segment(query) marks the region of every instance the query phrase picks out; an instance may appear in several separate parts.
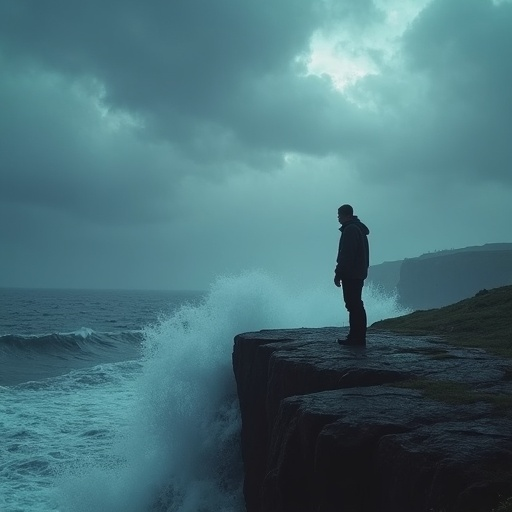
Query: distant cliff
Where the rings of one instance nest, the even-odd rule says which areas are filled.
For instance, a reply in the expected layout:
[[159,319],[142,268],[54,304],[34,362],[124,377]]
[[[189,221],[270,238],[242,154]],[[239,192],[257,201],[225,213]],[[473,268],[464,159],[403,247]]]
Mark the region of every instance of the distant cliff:
[[412,309],[425,309],[441,307],[472,296],[480,290],[512,284],[512,244],[507,243],[468,247],[424,254],[419,257],[391,262],[387,262],[370,267],[368,280],[387,294],[398,293],[399,304]]
[[400,302],[413,309],[428,309],[441,307],[475,295],[479,290],[499,287],[512,284],[512,251],[504,250],[496,251],[471,251],[426,258],[418,258],[404,261],[401,266],[400,279],[397,287]]
[[387,294],[394,294],[397,290],[397,286],[400,279],[400,270],[403,260],[386,262],[377,265],[371,266],[369,270],[368,281],[372,281],[373,285],[380,289]]

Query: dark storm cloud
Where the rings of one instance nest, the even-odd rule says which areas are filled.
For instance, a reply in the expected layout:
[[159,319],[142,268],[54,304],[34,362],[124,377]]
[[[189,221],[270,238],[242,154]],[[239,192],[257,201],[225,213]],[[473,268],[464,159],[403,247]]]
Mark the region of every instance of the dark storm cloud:
[[149,4],[134,1],[82,2],[75,4],[55,0],[42,4],[37,1],[13,2],[3,9],[0,30],[8,49],[22,58],[41,61],[51,68],[76,75],[94,76],[106,84],[106,101],[110,104],[159,116],[160,108],[169,117],[168,128],[178,125],[176,132],[187,130],[187,121],[201,119],[215,119],[224,109],[226,102],[237,89],[240,81],[248,81],[263,74],[272,73],[288,63],[299,50],[307,47],[308,37],[317,22],[312,9],[313,2],[301,2],[300,6],[294,1],[242,3],[232,0],[214,2],[197,0],[172,2],[158,1]]
[[263,148],[268,148],[278,151],[291,151],[315,155],[324,155],[331,152],[337,152],[349,155],[372,142],[376,137],[380,122],[374,115],[362,112],[355,106],[345,101],[337,94],[330,92],[324,80],[311,78],[304,81],[288,75],[273,77],[251,85],[242,101],[234,104],[233,118],[237,118],[238,134],[246,141]]
[[[512,45],[512,3],[495,5],[491,2],[476,0],[437,0],[430,3],[415,21],[403,39],[403,52],[406,66],[404,75],[399,75],[401,81],[408,81],[408,86],[395,82],[399,95],[392,89],[387,97],[395,104],[388,122],[390,129],[383,139],[384,143],[380,153],[391,174],[402,173],[439,177],[443,180],[460,180],[497,181],[512,185],[512,147],[510,140],[512,129],[512,61],[509,56]],[[386,90],[383,86],[387,78],[374,79],[380,95]],[[416,87],[417,95],[412,93]]]
[[[213,2],[200,0],[144,4],[133,1],[85,2],[78,4],[55,0],[44,4],[29,0],[7,3],[0,18],[2,38],[10,54],[22,59],[40,62],[52,69],[75,76],[93,76],[106,85],[104,100],[108,105],[141,113],[148,125],[194,154],[203,137],[214,132],[221,141],[231,137],[235,144],[239,138],[243,147],[269,144],[270,149],[298,150],[322,152],[348,140],[347,133],[332,134],[332,127],[344,132],[357,113],[340,98],[328,98],[328,85],[298,79],[292,65],[294,58],[307,50],[311,34],[321,23],[329,4],[312,1],[269,1],[243,3],[233,0]],[[365,1],[352,10],[360,17],[373,5]],[[347,15],[351,2],[344,2],[333,12]]]
[[[185,175],[200,173],[209,179],[236,171],[242,164],[261,171],[281,166],[283,152],[299,152],[319,155],[343,150],[347,157],[375,136],[374,121],[332,90],[326,79],[299,77],[295,57],[307,50],[311,34],[325,15],[318,2],[271,1],[243,4],[234,0],[177,2],[85,2],[77,4],[56,0],[43,4],[28,0],[3,3],[0,9],[0,55],[4,70],[0,93],[6,106],[0,124],[0,149],[4,155],[1,193],[5,200],[40,203],[94,218],[112,221],[154,220],[172,213],[173,196],[179,192],[179,180]],[[108,112],[108,117],[128,115],[135,119],[134,127],[121,121],[118,130],[105,130],[100,108]],[[355,14],[362,17],[362,3]]]
[[[11,69],[11,73],[0,78],[0,96],[2,100],[2,115],[0,119],[0,198],[3,202],[35,204],[68,211],[96,220],[107,218],[111,221],[142,220],[154,220],[166,215],[169,209],[167,191],[172,188],[167,171],[173,153],[163,144],[144,145],[136,136],[136,130],[121,126],[106,127],[101,125],[102,117],[99,111],[91,105],[86,90],[80,87],[73,88],[58,76],[33,73],[22,76]],[[183,165],[176,174],[184,172]]]
[[512,131],[512,60],[509,55],[512,44],[512,4],[495,5],[477,0],[455,0],[451,2],[437,1],[420,17],[414,30],[409,50],[414,67],[431,75],[432,95],[435,99],[440,120],[434,145],[439,145],[438,153],[447,159],[448,165],[457,170],[500,180],[511,182],[512,146],[510,142]]
[[[392,84],[396,98],[377,116],[362,111],[329,93],[325,83],[298,78],[291,65],[295,56],[307,50],[310,36],[317,27],[334,23],[338,19],[349,19],[363,27],[377,21],[382,14],[371,1],[326,3],[285,1],[241,3],[234,0],[142,3],[133,1],[85,2],[78,4],[55,0],[44,4],[28,0],[4,3],[0,24],[3,45],[8,54],[76,77],[93,76],[105,85],[104,103],[142,115],[147,129],[151,128],[196,158],[218,144],[234,157],[253,151],[294,151],[317,154],[349,152],[374,145],[385,154],[400,152],[388,135],[408,141],[413,149],[428,155],[432,167],[464,168],[490,164],[498,176],[503,160],[511,159],[505,135],[512,102],[508,90],[512,68],[507,53],[511,42],[511,5],[471,0],[432,1],[404,39],[408,70],[400,78],[414,84],[420,73],[429,91],[415,103],[402,104],[399,97],[410,95],[405,82]],[[375,96],[379,97],[390,78],[375,81]],[[404,122],[389,126],[397,114]],[[379,145],[375,130],[381,130]],[[411,131],[410,121],[418,128]]]

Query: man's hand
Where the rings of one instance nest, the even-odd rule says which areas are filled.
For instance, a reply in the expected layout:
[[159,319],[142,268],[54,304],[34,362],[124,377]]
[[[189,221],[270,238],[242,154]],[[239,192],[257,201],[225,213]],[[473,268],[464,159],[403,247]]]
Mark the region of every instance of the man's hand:
[[334,278],[334,282],[335,286],[339,288],[340,286],[341,288],[341,279],[339,277],[335,276]]

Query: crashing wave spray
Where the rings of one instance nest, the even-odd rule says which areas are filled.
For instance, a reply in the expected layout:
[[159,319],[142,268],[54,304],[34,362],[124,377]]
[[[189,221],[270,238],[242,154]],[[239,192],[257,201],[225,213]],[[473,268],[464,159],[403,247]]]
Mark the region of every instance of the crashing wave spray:
[[[263,273],[251,272],[239,276],[218,278],[200,305],[185,305],[172,315],[145,329],[142,371],[136,383],[130,430],[107,455],[104,467],[83,468],[79,477],[67,478],[61,482],[64,493],[63,510],[110,512],[131,512],[154,511],[177,512],[238,512],[244,509],[241,489],[243,478],[239,448],[239,413],[231,361],[233,339],[236,334],[268,328],[316,327],[342,324],[345,318],[339,292],[327,287],[292,294],[286,291],[273,279]],[[397,315],[395,300],[376,296],[370,289],[365,296],[370,320]]]

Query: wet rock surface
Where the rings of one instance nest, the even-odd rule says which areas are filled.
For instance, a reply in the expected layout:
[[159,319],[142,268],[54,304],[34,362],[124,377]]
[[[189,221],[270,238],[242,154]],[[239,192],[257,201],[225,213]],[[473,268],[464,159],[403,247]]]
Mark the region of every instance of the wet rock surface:
[[[338,328],[263,331],[238,335],[234,340],[233,361],[242,418],[242,449],[245,471],[245,495],[248,512],[335,512],[491,511],[499,502],[512,494],[512,418],[497,408],[492,398],[511,396],[511,362],[486,354],[483,350],[452,347],[438,338],[408,337],[379,332],[369,333],[367,348],[340,347],[335,341],[345,333]],[[470,400],[451,403],[441,397],[427,398],[422,390],[407,388],[408,383],[417,379],[465,384],[472,394]]]

